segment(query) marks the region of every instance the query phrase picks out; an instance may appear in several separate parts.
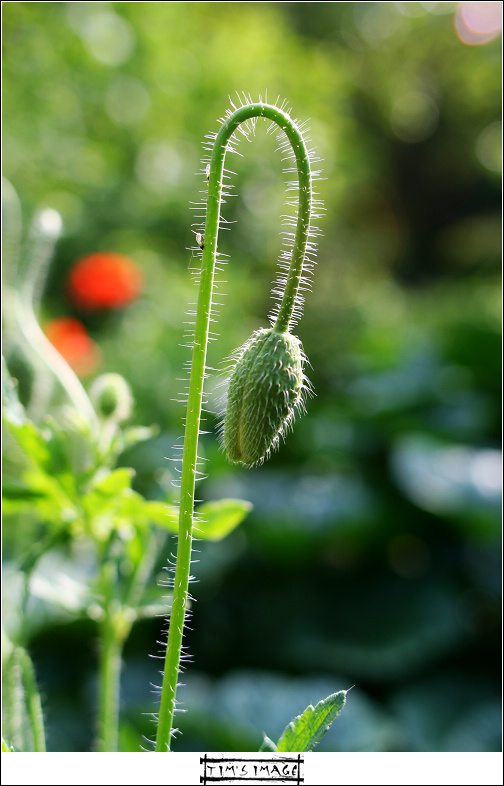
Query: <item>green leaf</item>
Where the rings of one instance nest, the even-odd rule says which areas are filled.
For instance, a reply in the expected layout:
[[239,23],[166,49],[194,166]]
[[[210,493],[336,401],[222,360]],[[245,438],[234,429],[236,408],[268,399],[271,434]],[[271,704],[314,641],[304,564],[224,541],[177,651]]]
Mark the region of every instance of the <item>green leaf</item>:
[[130,489],[133,470],[126,468],[121,468],[110,472],[107,476],[95,484],[93,491],[85,496],[82,501],[83,506],[91,523],[91,529],[94,537],[100,540],[105,540],[113,529],[122,530],[124,536],[129,529],[132,536],[134,530],[139,530],[152,524],[174,533],[178,533],[178,509],[171,505],[162,501],[147,501],[138,493]]
[[6,736],[13,741],[18,750],[45,752],[45,737],[41,703],[32,661],[26,650],[18,646],[11,649],[3,668],[3,718]]
[[[243,500],[235,499],[225,499],[206,503],[199,507],[195,519],[194,531],[195,537],[205,540],[217,541],[227,536],[232,530],[238,526],[252,508],[252,504]],[[136,513],[155,525],[175,534],[178,532],[179,509],[174,506],[161,501],[142,501],[141,513],[139,509]],[[137,500],[131,500],[130,504],[139,504]]]
[[2,483],[2,499],[7,500],[24,501],[31,502],[35,499],[40,498],[44,496],[43,492],[15,483],[7,481]]
[[123,430],[123,435],[124,447],[130,447],[142,441],[148,440],[158,435],[160,430],[158,425],[155,424],[149,427],[128,427]]
[[162,528],[174,533],[178,533],[178,523],[179,511],[177,507],[160,501],[145,501],[144,506],[145,515],[150,522]]
[[6,483],[3,490],[3,511],[4,516],[15,515],[22,512],[35,516],[38,521],[57,529],[64,527],[78,518],[79,514],[74,501],[76,496],[75,479],[70,474],[65,477],[55,478],[43,470],[36,467],[34,469],[26,471],[23,476],[25,485]]
[[277,747],[273,741],[263,732],[264,739],[260,748],[258,752],[277,752]]
[[252,509],[252,504],[248,501],[237,499],[223,499],[218,501],[210,501],[199,506],[195,520],[194,531],[195,537],[205,540],[217,541],[222,539],[232,532],[244,519]]
[[2,753],[5,752],[13,752],[13,746],[9,747],[3,738],[2,739]]
[[50,453],[43,435],[41,431],[30,421],[25,421],[22,425],[16,424],[11,421],[7,421],[7,426],[23,451],[29,458],[31,462],[44,468],[50,459]]
[[68,473],[64,476],[57,478],[41,469],[36,468],[26,472],[23,478],[28,488],[39,494],[39,498],[34,497],[33,502],[42,521],[54,523],[58,525],[64,522],[73,521],[77,515],[76,506],[77,492],[75,482],[75,477]]
[[131,482],[134,475],[134,470],[129,468],[120,468],[110,472],[105,476],[95,481],[94,486],[94,491],[108,497],[113,497],[117,495],[126,488],[131,488]]
[[[113,528],[119,524],[117,518],[127,519],[130,513],[138,518],[138,505],[135,500],[139,496],[131,490],[131,483],[134,471],[128,468],[120,468],[113,471],[99,471],[94,478],[92,490],[82,497],[81,503],[86,515],[87,520],[91,523],[91,530],[94,536],[101,540],[106,539]],[[129,506],[131,510],[125,510]]]
[[286,727],[277,744],[277,752],[301,752],[310,751],[322,738],[328,730],[332,722],[343,708],[345,704],[347,691],[339,691],[320,701],[315,708],[310,705]]

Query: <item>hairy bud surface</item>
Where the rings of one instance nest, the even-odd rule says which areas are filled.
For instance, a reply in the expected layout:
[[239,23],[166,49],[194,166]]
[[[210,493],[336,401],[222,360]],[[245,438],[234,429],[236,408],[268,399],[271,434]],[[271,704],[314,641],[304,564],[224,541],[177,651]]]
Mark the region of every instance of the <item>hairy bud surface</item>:
[[272,328],[257,330],[237,353],[236,362],[230,377],[227,408],[223,424],[223,444],[230,461],[250,467],[262,462],[278,444],[280,438],[294,419],[296,409],[303,407],[306,382],[303,370],[306,359],[299,339],[288,332],[279,332]]

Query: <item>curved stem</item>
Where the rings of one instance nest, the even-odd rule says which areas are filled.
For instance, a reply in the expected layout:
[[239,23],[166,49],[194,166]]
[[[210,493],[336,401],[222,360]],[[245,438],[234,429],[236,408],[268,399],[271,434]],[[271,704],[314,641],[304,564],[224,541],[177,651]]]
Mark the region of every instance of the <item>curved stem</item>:
[[46,337],[39,324],[35,311],[35,302],[40,295],[46,279],[55,243],[61,231],[61,218],[55,211],[48,209],[42,211],[35,216],[30,232],[29,247],[25,250],[17,272],[14,303],[15,314],[21,332],[38,359],[42,359],[60,383],[74,406],[88,422],[93,429],[98,428],[98,419],[87,393],[73,370]]
[[92,427],[96,429],[98,425],[98,419],[88,396],[84,388],[75,373],[64,359],[47,338],[43,332],[34,313],[32,304],[17,295],[16,300],[17,315],[19,326],[24,337],[37,356],[42,359],[58,380],[66,392],[71,402]]
[[309,234],[312,197],[311,174],[309,156],[301,131],[285,111],[277,107],[260,102],[242,106],[226,118],[217,135],[211,156],[200,285],[197,308],[191,372],[189,386],[182,468],[177,557],[171,610],[155,752],[169,752],[176,700],[176,692],[187,600],[191,552],[198,441],[214,280],[223,185],[224,162],[230,139],[240,124],[252,118],[263,117],[275,122],[286,133],[295,155],[299,180],[299,202],[297,224],[289,272],[275,327],[280,332],[288,330],[296,301]]

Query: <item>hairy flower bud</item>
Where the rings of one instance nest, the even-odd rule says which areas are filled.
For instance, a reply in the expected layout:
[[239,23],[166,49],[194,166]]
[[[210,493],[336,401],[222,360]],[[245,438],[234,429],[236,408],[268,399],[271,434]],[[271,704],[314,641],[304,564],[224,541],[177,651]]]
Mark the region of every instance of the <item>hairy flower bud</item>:
[[125,379],[118,374],[112,373],[107,373],[97,378],[93,383],[90,389],[90,397],[99,415],[106,419],[112,419],[119,423],[129,418],[131,414],[133,405],[133,397],[129,386]]
[[303,393],[307,386],[303,370],[305,357],[300,340],[288,332],[279,332],[273,328],[257,330],[238,351],[235,365],[230,376],[227,407],[222,430],[223,444],[230,461],[250,467],[262,462],[278,444],[280,438],[294,419],[296,409],[303,407],[304,400]]

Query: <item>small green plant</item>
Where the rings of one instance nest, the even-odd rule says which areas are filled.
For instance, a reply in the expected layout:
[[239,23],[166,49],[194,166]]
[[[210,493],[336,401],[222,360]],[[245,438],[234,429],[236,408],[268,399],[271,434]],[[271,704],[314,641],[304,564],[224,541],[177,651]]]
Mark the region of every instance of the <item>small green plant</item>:
[[[7,451],[15,455],[14,466],[5,467],[2,488],[4,533],[14,521],[26,527],[33,541],[21,543],[15,572],[22,580],[20,607],[11,610],[17,624],[3,638],[3,729],[6,743],[21,751],[44,751],[46,747],[42,707],[29,648],[31,602],[38,564],[51,550],[72,558],[75,550],[84,548],[94,564],[85,586],[73,578],[71,598],[63,588],[49,588],[50,601],[67,614],[86,617],[96,622],[98,639],[98,693],[95,748],[100,751],[118,751],[121,661],[123,648],[135,621],[160,615],[167,609],[156,582],[157,565],[165,550],[168,534],[178,532],[178,512],[171,495],[150,501],[133,489],[134,470],[116,465],[124,450],[156,435],[158,428],[128,426],[134,403],[128,383],[118,374],[103,374],[94,380],[88,394],[66,361],[47,340],[36,317],[37,300],[62,223],[57,213],[45,210],[35,216],[27,242],[21,246],[16,276],[6,280],[6,350],[31,376],[31,393],[25,406],[19,401],[18,386],[2,356],[2,411]],[[248,513],[252,505],[242,500],[226,499],[200,505],[199,538],[217,541],[228,535]],[[64,406],[38,417],[42,399],[48,405],[53,379],[57,379],[66,398]],[[11,188],[4,205],[8,228],[16,225],[17,198]],[[14,267],[20,243],[4,246],[15,250],[10,269]]]
[[208,181],[205,222],[196,234],[197,252],[201,251],[201,265],[188,394],[184,444],[182,462],[178,544],[169,627],[155,750],[160,753],[170,750],[184,627],[188,603],[188,592],[194,519],[194,501],[198,462],[198,447],[204,380],[208,372],[206,361],[216,266],[219,262],[218,235],[221,218],[221,205],[226,193],[224,170],[226,154],[236,150],[239,130],[246,137],[254,132],[258,118],[263,118],[279,129],[279,142],[286,159],[293,162],[297,180],[288,183],[289,192],[297,192],[296,215],[287,218],[287,224],[295,230],[289,233],[280,257],[282,271],[274,291],[276,305],[271,316],[272,329],[256,331],[245,345],[237,351],[230,376],[227,409],[222,426],[223,444],[229,460],[251,467],[262,462],[268,457],[292,422],[296,411],[303,406],[303,394],[309,387],[303,370],[306,361],[300,341],[290,331],[292,324],[299,319],[302,309],[301,289],[305,288],[315,250],[313,218],[321,204],[313,195],[312,153],[308,149],[302,128],[284,107],[246,99],[226,112],[218,133],[210,137],[209,156],[203,159],[203,171]]
[[[94,569],[73,607],[96,623],[98,638],[98,701],[95,748],[100,751],[118,751],[120,682],[122,651],[134,622],[166,612],[154,577],[158,556],[164,553],[169,533],[178,535],[155,751],[170,752],[184,629],[188,611],[193,532],[199,539],[220,540],[240,524],[252,507],[244,500],[226,499],[195,506],[195,486],[198,475],[198,448],[210,321],[212,317],[216,267],[221,261],[217,246],[221,206],[225,194],[224,167],[226,154],[235,150],[239,131],[250,136],[261,116],[279,128],[280,148],[294,164],[297,180],[288,183],[289,199],[296,213],[284,220],[290,229],[280,255],[281,272],[273,293],[276,300],[269,329],[258,329],[232,357],[226,412],[221,425],[222,444],[230,461],[251,468],[267,459],[304,405],[310,385],[304,373],[306,360],[300,340],[290,331],[302,313],[302,290],[306,287],[315,252],[313,220],[321,205],[313,194],[313,152],[309,152],[302,128],[283,106],[246,100],[226,112],[220,131],[211,137],[210,156],[203,161],[203,173],[208,184],[205,224],[196,233],[196,253],[200,255],[199,292],[193,341],[178,508],[172,496],[149,501],[132,488],[134,471],[117,463],[126,447],[153,436],[157,429],[127,426],[135,404],[128,384],[119,374],[102,374],[87,392],[73,371],[44,335],[37,317],[37,304],[62,222],[56,211],[46,210],[36,215],[24,248],[12,227],[20,224],[17,197],[9,189],[7,250],[20,260],[15,278],[8,282],[7,349],[23,361],[31,376],[31,393],[25,406],[19,400],[17,383],[3,364],[3,417],[7,432],[24,454],[18,477],[10,477],[3,484],[4,516],[24,516],[36,523],[37,539],[22,550],[17,569],[24,579],[18,630],[5,643],[6,656],[4,672],[5,750],[46,750],[44,723],[34,666],[29,655],[28,614],[34,574],[40,559],[52,549],[63,549],[71,555],[75,546],[84,542],[93,553]],[[309,707],[289,724],[276,744],[265,737],[261,751],[305,751],[315,746],[345,704],[345,690]],[[68,403],[51,414],[40,415],[49,403],[53,379],[57,379]]]

